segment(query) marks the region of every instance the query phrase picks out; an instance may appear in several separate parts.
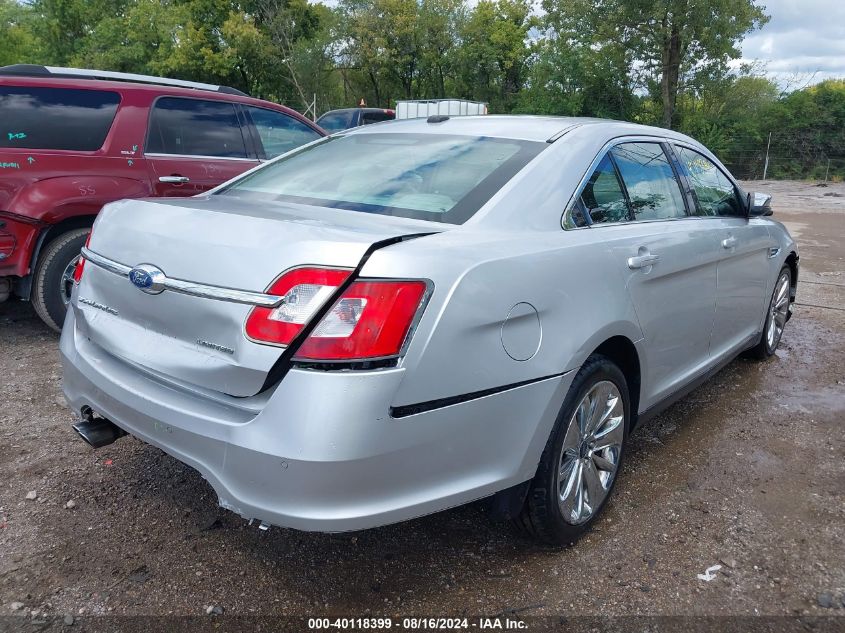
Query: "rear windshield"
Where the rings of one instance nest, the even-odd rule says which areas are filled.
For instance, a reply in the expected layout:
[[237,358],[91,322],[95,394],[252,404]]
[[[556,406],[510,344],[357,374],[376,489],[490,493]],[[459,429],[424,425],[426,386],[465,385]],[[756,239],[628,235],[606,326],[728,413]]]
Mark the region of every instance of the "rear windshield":
[[115,115],[120,99],[118,93],[105,91],[31,87],[0,86],[0,119],[3,130],[0,134],[0,148],[50,149],[86,151],[97,151],[103,144]]
[[356,134],[327,138],[253,172],[227,186],[219,194],[299,203],[371,213],[457,224],[465,222],[509,180],[547,145],[543,143],[499,138],[442,135],[385,133],[381,134]]
[[329,133],[345,130],[352,126],[352,119],[356,111],[343,111],[326,113],[315,122]]

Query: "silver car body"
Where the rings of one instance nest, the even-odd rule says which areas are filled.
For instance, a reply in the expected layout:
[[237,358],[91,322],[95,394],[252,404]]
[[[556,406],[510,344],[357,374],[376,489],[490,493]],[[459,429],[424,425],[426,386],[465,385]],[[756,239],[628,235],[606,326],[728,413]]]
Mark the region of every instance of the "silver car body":
[[[105,206],[94,227],[83,279],[74,292],[61,340],[66,398],[74,412],[86,407],[198,470],[216,490],[221,505],[245,517],[305,530],[340,531],[368,528],[430,513],[496,493],[531,479],[575,372],[590,354],[610,340],[636,350],[638,385],[631,385],[634,409],[643,420],[760,339],[776,275],[786,261],[797,268],[797,248],[783,225],[764,217],[697,217],[563,229],[562,222],[591,172],[612,145],[636,139],[691,147],[720,165],[708,150],[686,136],[666,130],[604,120],[487,116],[460,118],[434,124],[422,119],[361,128],[347,134],[426,133],[526,139],[549,144],[461,226],[303,205],[262,203],[213,194],[191,199],[124,201]],[[247,340],[243,327],[252,302],[260,302],[269,283],[286,269],[306,264],[355,268],[365,259],[359,277],[428,279],[432,292],[403,356],[394,367],[338,371],[292,366],[272,386],[264,383],[283,350]],[[164,292],[147,295],[126,280],[129,269],[145,262],[167,273]],[[636,258],[660,255],[651,266]],[[425,235],[392,243],[395,237]]]

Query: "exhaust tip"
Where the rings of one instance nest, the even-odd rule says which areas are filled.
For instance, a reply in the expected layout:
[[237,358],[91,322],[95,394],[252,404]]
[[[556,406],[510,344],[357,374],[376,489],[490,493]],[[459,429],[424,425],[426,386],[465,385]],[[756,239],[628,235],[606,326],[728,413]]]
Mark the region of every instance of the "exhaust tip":
[[95,449],[111,444],[121,437],[127,434],[125,431],[110,421],[104,418],[96,416],[89,407],[83,407],[81,411],[82,420],[71,426],[85,442]]

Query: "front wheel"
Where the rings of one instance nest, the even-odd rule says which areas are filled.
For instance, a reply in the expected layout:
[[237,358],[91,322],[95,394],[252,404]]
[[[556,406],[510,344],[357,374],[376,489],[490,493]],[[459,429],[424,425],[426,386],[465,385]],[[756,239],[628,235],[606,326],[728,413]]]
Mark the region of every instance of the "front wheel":
[[540,462],[521,513],[516,519],[517,526],[539,540],[555,545],[565,545],[573,542],[586,531],[600,513],[612,491],[622,460],[630,415],[630,402],[626,380],[619,367],[604,356],[594,354],[585,363],[574,378]]
[[791,271],[788,266],[784,266],[779,273],[768,308],[762,336],[758,344],[748,352],[751,357],[763,360],[774,354],[781,340],[784,328],[789,316],[791,279]]
[[52,329],[60,331],[63,324],[73,285],[73,272],[78,258],[91,229],[85,228],[63,233],[48,243],[40,256],[33,279],[32,302],[38,316]]

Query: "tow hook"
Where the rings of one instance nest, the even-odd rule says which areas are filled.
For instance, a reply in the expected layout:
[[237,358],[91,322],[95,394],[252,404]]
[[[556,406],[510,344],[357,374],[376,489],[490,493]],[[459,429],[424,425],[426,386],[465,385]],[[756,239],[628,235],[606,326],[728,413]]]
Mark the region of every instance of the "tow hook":
[[81,409],[80,414],[81,420],[77,423],[72,425],[73,428],[92,448],[97,449],[112,443],[127,433],[110,421],[95,414],[90,407],[86,406]]

